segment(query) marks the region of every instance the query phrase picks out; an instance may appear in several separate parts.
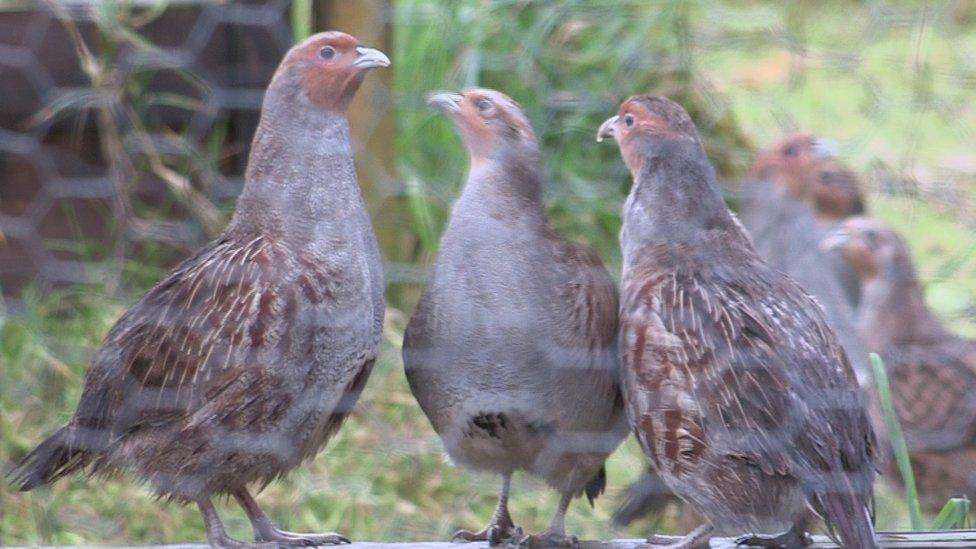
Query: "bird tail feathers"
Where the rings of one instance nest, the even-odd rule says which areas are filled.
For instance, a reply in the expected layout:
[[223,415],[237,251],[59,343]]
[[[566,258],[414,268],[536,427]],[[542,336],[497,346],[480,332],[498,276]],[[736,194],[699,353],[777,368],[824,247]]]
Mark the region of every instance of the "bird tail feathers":
[[7,474],[13,485],[20,491],[28,491],[42,485],[49,484],[61,477],[83,468],[91,461],[92,456],[90,451],[72,447],[69,426],[61,428],[42,442],[32,451],[19,461]]
[[872,513],[861,497],[852,492],[835,492],[821,495],[819,499],[824,513],[824,519],[833,537],[839,537],[843,547],[863,549],[876,549],[880,547],[877,541],[873,521]]
[[612,519],[615,524],[625,526],[642,517],[651,514],[660,514],[668,504],[676,500],[675,496],[667,487],[659,476],[651,470],[647,470],[628,489],[623,501],[614,513]]
[[605,467],[601,467],[597,474],[584,486],[584,492],[591,507],[594,505],[594,500],[605,491],[607,480]]

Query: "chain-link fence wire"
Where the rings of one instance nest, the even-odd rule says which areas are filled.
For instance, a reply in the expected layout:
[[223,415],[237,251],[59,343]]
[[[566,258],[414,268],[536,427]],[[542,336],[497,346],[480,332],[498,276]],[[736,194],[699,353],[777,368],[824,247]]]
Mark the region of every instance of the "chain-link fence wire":
[[[674,97],[690,111],[723,178],[733,182],[747,171],[755,149],[798,127],[838,140],[842,157],[859,168],[875,212],[911,235],[934,303],[966,330],[973,309],[973,133],[974,17],[967,2],[938,2],[921,5],[839,1],[818,9],[772,3],[650,2],[466,2],[403,0],[377,14],[372,24],[393,29],[394,84],[387,88],[370,75],[351,116],[359,173],[383,250],[392,304],[381,362],[352,420],[331,445],[330,456],[270,487],[263,498],[290,527],[338,529],[359,539],[426,539],[446,537],[455,527],[480,527],[492,508],[496,481],[445,465],[438,441],[401,380],[397,344],[466,169],[466,159],[453,130],[422,103],[428,90],[483,86],[499,88],[523,104],[542,142],[550,216],[560,233],[596,248],[616,272],[620,205],[630,182],[615,147],[594,143],[595,130],[626,95],[649,90]],[[123,308],[174,264],[219,232],[234,206],[266,83],[293,39],[290,1],[247,3],[173,2],[166,4],[75,2],[5,6],[0,12],[0,231],[0,284],[22,342],[8,333],[5,390],[3,461],[27,451],[74,406],[87,356]],[[22,496],[0,489],[4,514],[0,541],[27,543],[105,540],[120,543],[201,538],[194,510],[166,508],[158,516],[146,495],[122,480],[95,490],[79,481],[46,494]],[[611,460],[609,498],[590,511],[575,503],[568,520],[575,534],[606,538],[614,499],[645,464],[640,452],[630,443]],[[512,496],[517,522],[541,530],[557,498],[537,481],[521,481]],[[247,531],[241,517],[230,519],[231,530]],[[337,2],[343,9],[359,12],[359,2]],[[86,297],[66,292],[80,284]]]
[[116,285],[125,259],[169,262],[218,234],[240,188],[248,144],[257,119],[264,86],[292,40],[287,18],[288,2],[234,6],[178,4],[166,10],[124,3],[48,3],[4,12],[3,70],[8,99],[4,113],[3,164],[4,291],[14,297],[25,284],[32,283],[42,292],[57,284],[101,281],[107,278]]

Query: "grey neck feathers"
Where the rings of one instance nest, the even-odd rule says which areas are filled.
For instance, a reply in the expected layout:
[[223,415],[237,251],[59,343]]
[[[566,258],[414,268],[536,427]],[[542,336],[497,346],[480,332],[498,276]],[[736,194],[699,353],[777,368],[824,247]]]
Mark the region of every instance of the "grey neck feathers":
[[692,243],[700,240],[704,231],[723,230],[739,235],[740,231],[733,220],[718,190],[713,170],[698,142],[683,140],[664,140],[656,145],[643,160],[625,205],[624,218],[626,236],[632,242],[645,244],[662,241]]
[[472,167],[463,191],[454,208],[454,217],[461,217],[472,215],[488,215],[497,219],[508,220],[512,222],[528,222],[545,221],[541,198],[541,169],[538,154],[526,154],[526,150],[510,153],[496,154],[485,161]]
[[288,97],[270,90],[265,99],[259,125],[253,141],[245,177],[245,184],[228,231],[272,233],[286,239],[305,241],[327,239],[344,233],[344,229],[363,216],[365,211],[356,177],[346,115],[317,109],[302,95]]
[[879,276],[864,285],[860,310],[860,321],[863,338],[871,351],[882,352],[891,344],[924,344],[940,342],[954,337],[928,307],[925,301],[923,291],[910,260],[906,257],[899,257],[885,265]]

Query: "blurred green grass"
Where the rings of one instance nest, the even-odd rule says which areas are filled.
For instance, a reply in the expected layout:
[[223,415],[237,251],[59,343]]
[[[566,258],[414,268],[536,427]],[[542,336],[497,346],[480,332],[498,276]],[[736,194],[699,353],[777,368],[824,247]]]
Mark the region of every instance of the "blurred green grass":
[[[976,71],[976,26],[972,19],[934,11],[923,18],[912,3],[835,1],[785,4],[755,1],[566,2],[401,0],[395,3],[394,60],[397,106],[397,169],[408,195],[416,244],[405,256],[421,266],[430,262],[446,213],[464,178],[465,159],[453,131],[422,104],[424,91],[480,85],[502,88],[525,106],[543,143],[548,181],[546,193],[554,223],[563,234],[597,248],[613,272],[620,268],[615,233],[628,178],[614,148],[593,143],[595,129],[625,95],[651,90],[675,95],[690,105],[724,174],[732,179],[748,165],[750,151],[796,126],[839,140],[842,156],[866,176],[872,213],[906,233],[926,280],[929,302],[961,332],[976,336],[976,238],[973,234],[973,121],[972,85]],[[392,540],[446,539],[457,527],[481,528],[494,506],[498,480],[452,467],[442,456],[440,443],[408,391],[397,349],[414,291],[392,306],[380,361],[355,413],[322,455],[287,478],[271,485],[257,498],[276,519],[291,530],[337,530],[355,539]],[[104,288],[93,285],[26,295],[23,314],[0,317],[0,465],[19,457],[69,416],[79,392],[88,357],[132,298],[121,300]],[[128,478],[91,481],[76,478],[24,495],[0,482],[0,544],[128,544],[204,540],[202,521],[195,509],[160,503]],[[628,440],[608,463],[609,489],[592,510],[579,500],[571,507],[567,527],[580,537],[642,536],[657,528],[675,532],[675,516],[615,531],[608,518],[625,487],[644,469],[645,460],[633,440]],[[558,499],[537,481],[517,475],[511,506],[516,522],[530,532],[543,529]],[[908,526],[900,496],[879,485],[879,523],[884,529]],[[145,257],[126,270],[127,286],[144,289],[159,273]],[[239,509],[225,502],[219,506],[232,535],[246,540],[251,531]]]

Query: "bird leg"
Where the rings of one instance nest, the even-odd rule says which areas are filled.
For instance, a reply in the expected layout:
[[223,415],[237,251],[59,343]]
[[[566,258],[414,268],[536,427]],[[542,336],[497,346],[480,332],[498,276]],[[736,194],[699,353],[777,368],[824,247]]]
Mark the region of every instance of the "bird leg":
[[540,534],[526,537],[519,543],[519,547],[526,548],[560,547],[579,548],[579,540],[574,536],[567,536],[565,533],[565,516],[573,496],[573,493],[564,493],[561,497],[555,514],[546,530]]
[[228,536],[220,519],[208,496],[197,501],[197,505],[203,517],[207,532],[207,538],[210,546],[216,549],[277,549],[279,544],[273,543],[260,543],[252,544],[239,541]]
[[790,529],[783,533],[773,536],[768,536],[753,534],[742,536],[735,540],[737,546],[742,547],[755,547],[777,549],[797,549],[806,547],[812,544],[813,540],[806,532],[802,532],[794,525]]
[[673,537],[668,537],[652,535],[646,541],[646,545],[655,549],[700,549],[707,548],[710,536],[713,530],[712,524],[706,522],[676,541]]
[[487,541],[490,546],[497,546],[509,542],[516,542],[522,535],[521,529],[515,526],[507,508],[511,479],[511,473],[506,473],[503,477],[503,481],[496,508],[487,527],[477,533],[466,530],[459,530],[453,535],[452,542],[464,541],[468,542],[477,541]]
[[246,489],[242,488],[234,492],[234,496],[245,512],[253,527],[256,542],[273,542],[277,545],[300,547],[306,546],[335,545],[346,543],[350,543],[350,540],[336,533],[309,534],[284,531],[278,528],[264,512]]

